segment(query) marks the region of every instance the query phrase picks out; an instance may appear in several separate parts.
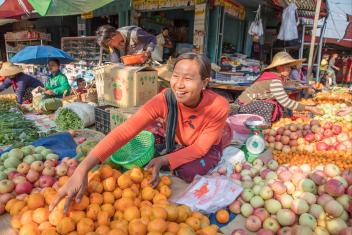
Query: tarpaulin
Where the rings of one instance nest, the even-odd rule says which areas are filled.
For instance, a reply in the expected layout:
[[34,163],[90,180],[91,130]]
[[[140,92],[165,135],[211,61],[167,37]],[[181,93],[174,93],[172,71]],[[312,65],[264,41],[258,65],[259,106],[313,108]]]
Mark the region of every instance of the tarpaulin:
[[42,16],[58,16],[71,15],[80,14],[92,11],[101,7],[113,1],[113,0],[73,0],[75,1],[69,0],[29,0],[30,4],[32,4],[33,8]]

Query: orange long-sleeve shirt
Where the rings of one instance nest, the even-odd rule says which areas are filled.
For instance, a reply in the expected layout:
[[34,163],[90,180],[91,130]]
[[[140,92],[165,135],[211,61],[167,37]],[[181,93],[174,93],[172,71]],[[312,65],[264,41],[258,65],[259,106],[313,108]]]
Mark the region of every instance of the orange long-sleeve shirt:
[[[209,90],[205,90],[200,104],[195,108],[191,108],[187,107],[182,104],[178,104],[178,120],[176,132],[176,142],[186,147],[167,155],[172,170],[184,164],[200,158],[206,154],[212,146],[220,143],[222,131],[229,112],[229,106],[227,100],[221,96]],[[149,101],[135,114],[122,124],[117,127],[102,140],[90,153],[102,162],[158,118],[166,120],[167,114],[167,103],[163,92],[154,97]]]

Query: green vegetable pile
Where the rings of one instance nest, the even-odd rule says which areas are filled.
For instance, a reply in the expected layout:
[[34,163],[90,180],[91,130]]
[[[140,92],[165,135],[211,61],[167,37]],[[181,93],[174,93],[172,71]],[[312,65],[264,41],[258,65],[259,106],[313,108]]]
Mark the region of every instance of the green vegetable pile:
[[4,145],[21,146],[32,142],[40,137],[39,132],[33,121],[28,120],[24,117],[22,113],[18,111],[8,110],[2,110],[0,113],[0,145]]
[[55,122],[57,126],[60,130],[67,130],[71,129],[73,130],[82,129],[83,127],[83,123],[79,116],[76,113],[71,110],[66,108],[61,108],[63,109],[58,110],[58,113],[56,117]]
[[9,96],[1,96],[0,99],[0,112],[6,111],[11,109],[14,108],[18,107],[17,103],[16,102],[15,97],[13,98]]

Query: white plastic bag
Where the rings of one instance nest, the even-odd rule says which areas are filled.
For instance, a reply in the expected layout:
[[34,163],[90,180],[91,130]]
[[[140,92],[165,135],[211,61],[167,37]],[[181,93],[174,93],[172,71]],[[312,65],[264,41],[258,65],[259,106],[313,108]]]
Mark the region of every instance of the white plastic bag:
[[184,192],[179,195],[172,197],[171,199],[174,203],[187,205],[193,210],[199,211],[206,214],[214,213],[218,210],[227,206],[231,203],[240,195],[243,190],[243,188],[235,183],[227,177],[223,176],[198,176],[185,190]]
[[[94,105],[92,104],[77,102],[72,102],[74,103],[70,103],[63,106],[62,109],[68,109],[76,113],[82,121],[83,125],[83,129],[85,127],[88,127],[94,124],[95,122],[95,116]],[[61,109],[59,109],[56,113],[57,116]]]
[[219,168],[225,168],[226,170],[226,175],[229,176],[233,173],[233,169],[236,164],[239,163],[246,161],[244,152],[238,148],[237,148],[233,146],[229,146],[223,150],[223,154],[221,160],[218,164],[212,171],[211,173],[216,172],[217,172]]
[[255,19],[251,24],[248,31],[248,34],[252,36],[260,37],[264,34],[262,22],[260,14],[261,8],[260,4],[259,7],[258,7]]

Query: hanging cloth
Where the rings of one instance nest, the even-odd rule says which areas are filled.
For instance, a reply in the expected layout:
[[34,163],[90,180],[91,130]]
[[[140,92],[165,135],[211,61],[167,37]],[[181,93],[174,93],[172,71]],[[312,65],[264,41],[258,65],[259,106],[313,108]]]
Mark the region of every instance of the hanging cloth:
[[295,3],[290,3],[284,10],[282,16],[282,20],[280,30],[278,35],[278,39],[285,41],[294,40],[294,39],[298,39],[298,34],[296,16],[297,7]]
[[248,34],[254,37],[260,38],[263,34],[263,27],[260,13],[261,11],[261,6],[260,4],[256,12],[256,16],[254,21],[251,24],[248,31]]

